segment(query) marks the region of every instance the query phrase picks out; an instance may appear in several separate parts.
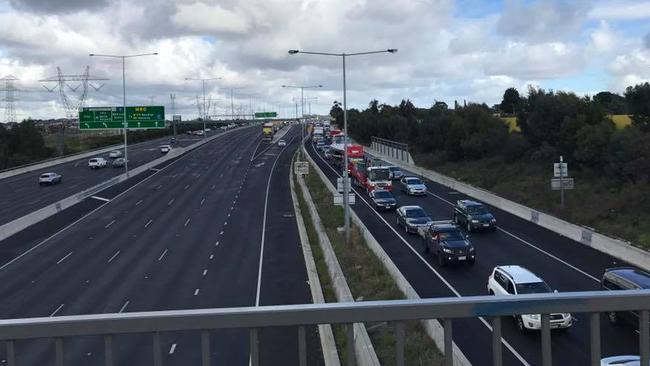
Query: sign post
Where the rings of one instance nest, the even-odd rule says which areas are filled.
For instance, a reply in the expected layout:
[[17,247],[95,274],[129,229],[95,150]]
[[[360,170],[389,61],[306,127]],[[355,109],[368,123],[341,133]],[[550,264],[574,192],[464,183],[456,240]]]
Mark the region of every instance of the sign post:
[[277,117],[277,112],[256,112],[254,115],[255,118],[273,118]]
[[[124,107],[85,107],[80,109],[79,114],[79,130],[106,129],[120,129],[124,128]],[[165,128],[164,106],[137,106],[135,107],[126,107],[126,120],[128,129],[156,129]]]
[[568,177],[568,165],[563,160],[563,156],[560,156],[560,160],[559,163],[554,163],[554,177],[551,181],[551,186],[552,190],[560,190],[560,198],[561,208],[564,208],[564,190],[567,189],[569,190],[574,189],[574,179]]
[[307,175],[309,172],[309,163],[307,162],[296,161],[295,163],[294,161],[294,166],[295,174],[298,175]]

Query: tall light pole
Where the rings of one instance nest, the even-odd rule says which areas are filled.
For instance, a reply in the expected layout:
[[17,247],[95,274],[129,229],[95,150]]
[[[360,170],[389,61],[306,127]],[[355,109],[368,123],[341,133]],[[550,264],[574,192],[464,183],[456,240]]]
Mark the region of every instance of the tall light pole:
[[144,56],[148,56],[159,55],[155,52],[153,53],[138,54],[126,55],[119,55],[97,54],[92,53],[88,56],[95,57],[99,57],[118,58],[122,60],[122,70],[123,98],[123,119],[124,141],[124,146],[125,172],[128,176],[128,152],[127,143],[128,125],[126,117],[127,112],[126,109],[126,97],[125,74],[125,62],[126,58],[131,58]]
[[293,88],[301,90],[301,113],[302,135],[302,151],[303,155],[306,154],[304,145],[305,143],[305,128],[304,111],[304,89],[312,89],[321,88],[324,86],[319,84],[320,85],[298,85],[300,86],[292,85],[282,85],[283,88]]
[[206,82],[208,81],[221,79],[221,77],[215,77],[211,78],[185,78],[186,81],[201,81],[202,83],[203,101],[203,117],[202,115],[203,123],[203,135],[205,139],[207,137],[206,128],[206,121],[208,117],[208,113],[206,108],[206,93],[205,95]]
[[344,192],[343,196],[344,212],[344,230],[346,243],[349,243],[350,235],[350,215],[349,198],[348,194],[349,190],[348,162],[347,135],[347,97],[346,92],[346,58],[350,56],[357,56],[384,53],[396,53],[398,49],[387,49],[387,50],[363,52],[351,53],[338,53],[318,52],[295,50],[289,50],[288,52],[291,56],[299,53],[315,55],[342,57],[343,85],[343,100],[344,122],[343,134],[344,142],[344,163],[343,172]]

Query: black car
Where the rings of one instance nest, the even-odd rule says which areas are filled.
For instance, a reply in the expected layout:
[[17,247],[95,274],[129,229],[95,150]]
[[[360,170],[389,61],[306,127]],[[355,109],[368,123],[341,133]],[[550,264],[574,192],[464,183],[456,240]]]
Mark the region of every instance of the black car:
[[478,202],[470,200],[458,200],[454,210],[454,223],[460,226],[464,226],[468,232],[479,229],[488,229],[492,231],[496,229],[496,220],[492,214],[487,209],[484,205]]
[[[605,271],[601,280],[601,288],[604,290],[629,290],[650,289],[650,273],[631,267],[620,267],[616,268],[610,268]],[[639,327],[639,313],[636,311],[630,311],[628,312],[610,312],[607,314],[610,322],[614,324],[624,321],[631,323],[634,327]]]
[[438,264],[444,266],[449,263],[466,263],[473,266],[475,262],[476,251],[469,238],[465,236],[457,226],[449,222],[438,223],[434,222],[425,232],[423,238],[424,249],[426,253],[432,252],[436,255]]
[[396,211],[396,224],[399,226],[403,226],[406,233],[417,233],[420,229],[425,230],[433,221],[428,214],[419,206],[412,205],[414,206],[401,206]]
[[373,207],[377,210],[386,209],[391,210],[396,209],[396,205],[397,203],[393,195],[389,191],[381,190],[374,190],[370,192],[370,197],[372,201]]

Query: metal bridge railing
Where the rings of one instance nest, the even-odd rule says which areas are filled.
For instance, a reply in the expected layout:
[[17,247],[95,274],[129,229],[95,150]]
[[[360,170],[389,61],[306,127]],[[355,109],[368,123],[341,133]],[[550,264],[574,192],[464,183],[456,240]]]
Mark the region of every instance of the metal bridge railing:
[[410,157],[408,144],[398,142],[373,136],[371,138],[371,147],[377,151],[382,154],[398,160],[403,161],[411,165],[413,162]]
[[[421,319],[441,319],[444,326],[445,365],[452,365],[452,323],[455,319],[482,317],[490,319],[492,326],[492,365],[502,365],[501,317],[523,314],[541,314],[542,327],[541,334],[542,365],[551,365],[551,335],[549,314],[563,312],[590,314],[590,345],[591,365],[599,365],[601,355],[600,342],[600,314],[612,311],[639,311],[639,346],[642,365],[647,365],[650,351],[649,326],[650,290],[633,290],[629,291],[602,291],[502,296],[489,296],[411,300],[358,302],[209,309],[70,316],[0,320],[0,340],[6,343],[7,365],[12,366],[16,365],[15,341],[27,339],[48,338],[53,340],[55,365],[64,366],[64,338],[80,337],[94,335],[104,336],[104,365],[113,366],[113,336],[120,334],[147,333],[152,334],[154,366],[162,365],[161,332],[194,331],[200,332],[202,365],[210,365],[210,330],[230,328],[245,328],[249,330],[251,365],[259,365],[258,329],[266,327],[296,326],[298,333],[298,358],[301,365],[306,365],[307,357],[305,327],[318,324],[352,324],[363,322],[396,322],[396,365],[404,365],[404,333],[403,321]],[[348,349],[353,349],[353,326],[348,326],[347,339]]]

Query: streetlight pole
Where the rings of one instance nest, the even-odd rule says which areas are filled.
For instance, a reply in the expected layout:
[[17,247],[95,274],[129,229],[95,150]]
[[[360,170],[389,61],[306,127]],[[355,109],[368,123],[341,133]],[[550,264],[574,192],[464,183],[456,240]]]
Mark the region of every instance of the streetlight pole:
[[[292,88],[301,90],[301,118],[300,120],[302,128],[302,146],[301,150],[303,155],[306,154],[305,147],[304,148],[305,142],[305,134],[306,134],[304,114],[304,89],[310,89],[321,88],[324,86],[319,84],[320,85],[282,85],[283,88]],[[297,107],[296,109],[296,116],[297,114]]]
[[334,56],[342,58],[343,80],[343,101],[344,129],[343,133],[344,145],[344,157],[343,178],[344,188],[343,186],[344,223],[345,241],[349,244],[350,236],[350,224],[349,185],[348,160],[348,145],[347,141],[348,137],[347,120],[347,103],[346,80],[346,57],[384,53],[396,53],[398,49],[388,49],[386,50],[365,52],[349,53],[337,53],[317,52],[294,50],[290,50],[287,52],[291,55],[300,53],[325,56]]
[[92,53],[88,55],[91,57],[98,57],[117,58],[122,60],[122,73],[123,95],[123,120],[124,142],[124,146],[125,172],[128,176],[128,141],[127,137],[128,133],[128,125],[126,117],[127,112],[126,109],[126,101],[125,66],[125,62],[126,58],[131,58],[144,56],[148,56],[159,55],[155,52],[153,53],[140,54],[126,55],[119,55],[97,54]]
[[211,78],[185,78],[186,81],[200,81],[202,82],[203,104],[203,116],[201,116],[201,117],[203,121],[203,135],[205,139],[207,137],[206,128],[206,121],[208,117],[208,113],[206,108],[206,92],[205,90],[206,86],[206,82],[212,80],[218,80],[222,78],[220,77],[215,77]]

